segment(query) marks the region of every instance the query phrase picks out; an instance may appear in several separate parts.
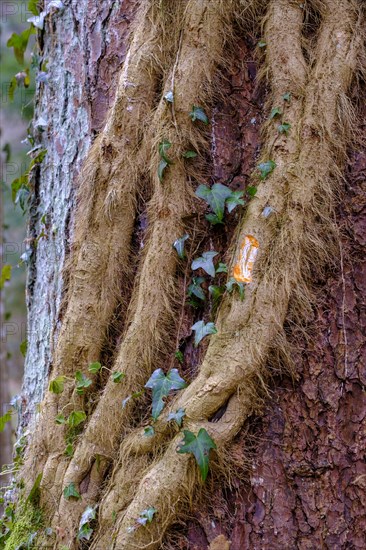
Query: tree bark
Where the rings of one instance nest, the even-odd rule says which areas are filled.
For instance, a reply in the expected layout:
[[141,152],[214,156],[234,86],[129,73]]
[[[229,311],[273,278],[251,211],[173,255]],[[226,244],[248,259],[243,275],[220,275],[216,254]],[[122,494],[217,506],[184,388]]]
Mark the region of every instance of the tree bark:
[[[311,338],[307,340],[293,335],[293,357],[297,366],[296,379],[274,374],[263,415],[250,417],[247,428],[236,437],[233,446],[238,464],[242,464],[243,473],[233,476],[231,485],[222,484],[209,490],[211,500],[197,506],[183,528],[177,525],[163,542],[169,548],[196,549],[213,548],[219,534],[231,542],[230,550],[293,548],[308,550],[319,546],[326,549],[364,548],[366,544],[366,468],[364,459],[366,402],[364,387],[366,382],[365,280],[366,208],[364,180],[366,172],[366,150],[361,140],[350,152],[343,192],[335,217],[341,232],[339,260],[325,283],[317,282],[317,302],[310,328]],[[30,244],[35,241],[43,229],[41,219],[46,213],[46,236],[40,239],[30,258],[27,286],[28,324],[28,347],[24,380],[22,426],[31,426],[37,403],[42,399],[52,364],[53,351],[62,320],[61,300],[65,289],[62,272],[72,239],[77,176],[96,133],[101,129],[116,89],[118,72],[126,56],[130,25],[138,4],[138,0],[106,1],[71,0],[63,9],[51,14],[39,39],[44,59],[48,60],[48,82],[38,85],[35,119],[39,144],[47,150],[47,158],[33,178],[34,189],[29,228]],[[221,82],[224,99],[217,100],[213,112],[211,177],[236,189],[248,184],[260,149],[260,126],[265,120],[266,86],[257,84],[258,65],[255,59],[255,44],[243,39],[228,56],[228,67]],[[194,371],[202,356],[189,342],[185,350],[186,359]],[[358,107],[360,130],[366,138],[365,108]],[[184,317],[182,333],[188,332],[190,318]]]

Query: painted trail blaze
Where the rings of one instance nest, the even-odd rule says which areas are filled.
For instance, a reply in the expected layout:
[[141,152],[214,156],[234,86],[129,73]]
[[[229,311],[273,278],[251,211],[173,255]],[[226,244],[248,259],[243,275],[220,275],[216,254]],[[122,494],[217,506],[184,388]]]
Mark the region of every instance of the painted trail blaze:
[[234,278],[239,282],[250,283],[252,280],[252,272],[255,260],[258,252],[259,244],[256,238],[251,235],[246,235],[243,242],[240,247],[238,260],[234,267],[233,274]]

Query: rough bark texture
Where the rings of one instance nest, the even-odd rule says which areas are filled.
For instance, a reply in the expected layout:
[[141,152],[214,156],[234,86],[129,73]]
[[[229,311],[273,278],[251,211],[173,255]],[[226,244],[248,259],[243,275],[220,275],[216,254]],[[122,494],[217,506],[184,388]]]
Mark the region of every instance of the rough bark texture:
[[[335,549],[366,547],[366,467],[364,462],[366,405],[364,387],[366,380],[365,291],[366,203],[365,198],[366,148],[351,151],[344,193],[337,214],[337,221],[342,230],[341,249],[342,262],[319,290],[319,304],[313,322],[313,337],[296,356],[299,380],[294,383],[286,379],[276,380],[262,419],[253,418],[250,430],[256,443],[252,445],[247,482],[234,478],[232,488],[220,487],[212,494],[210,505],[201,506],[194,512],[185,529],[177,529],[173,548],[192,549],[225,548],[223,541],[214,547],[214,539],[222,533],[231,543],[230,550],[293,548],[309,550],[317,547]],[[95,132],[99,130],[114,94],[117,71],[124,59],[128,38],[129,22],[137,5],[137,0],[106,1],[70,0],[62,12],[56,12],[47,18],[42,40],[44,57],[48,60],[49,82],[39,86],[35,121],[44,118],[48,123],[38,139],[48,152],[40,173],[35,175],[35,191],[29,237],[35,239],[41,232],[41,216],[47,214],[47,237],[41,239],[31,258],[28,279],[29,340],[24,387],[25,408],[24,425],[28,424],[35,405],[41,399],[52,359],[52,348],[61,321],[62,267],[69,246],[77,175]],[[256,65],[253,59],[253,49],[243,42],[239,44],[232,61],[232,68],[224,81],[226,102],[215,107],[213,130],[213,179],[226,184],[247,183],[259,149],[259,126],[262,116],[264,91],[255,87]],[[235,442],[238,458],[247,466],[248,460],[242,433]],[[194,370],[200,357],[192,348],[190,369]]]

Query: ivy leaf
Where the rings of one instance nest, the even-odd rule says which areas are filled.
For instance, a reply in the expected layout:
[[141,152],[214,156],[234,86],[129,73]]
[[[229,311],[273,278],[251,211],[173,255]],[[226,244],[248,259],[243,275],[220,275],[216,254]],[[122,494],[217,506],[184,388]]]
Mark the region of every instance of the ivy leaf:
[[184,356],[182,352],[179,350],[178,349],[175,353],[175,357],[179,362],[179,363],[183,364],[184,360]]
[[245,287],[244,283],[239,282],[233,277],[232,276],[226,284],[226,288],[229,293],[232,293],[236,287],[238,289],[241,300],[243,300],[245,295]]
[[80,527],[93,520],[96,519],[96,511],[95,507],[89,506],[88,506],[83,513],[80,520],[79,527]]
[[216,274],[221,273],[228,273],[228,269],[226,264],[220,262],[216,270]]
[[233,191],[235,192],[231,192],[231,194],[226,200],[226,204],[228,212],[230,213],[239,205],[244,205],[245,203],[243,199],[242,200],[243,192],[244,191]]
[[201,289],[201,284],[205,281],[205,277],[198,277],[196,278],[192,278],[192,282],[188,287],[188,295],[191,296],[193,295],[200,299],[204,301],[206,299],[205,294],[202,288]]
[[11,279],[12,266],[7,264],[5,264],[2,268],[1,272],[0,281],[0,289],[1,291],[4,287],[6,281],[10,281]]
[[88,365],[88,371],[93,374],[95,374],[99,372],[101,370],[102,366],[100,362],[94,362]]
[[257,45],[258,45],[259,48],[262,48],[266,47],[267,43],[263,40],[260,40]]
[[286,92],[282,97],[284,101],[290,102],[291,98],[291,94],[290,92]]
[[268,160],[268,161],[260,163],[258,166],[258,168],[260,172],[260,178],[261,180],[265,180],[273,171],[276,166],[276,163],[272,160]]
[[26,174],[24,174],[19,178],[17,178],[13,180],[11,184],[12,198],[13,204],[14,202],[15,205],[18,192],[22,187],[28,188],[28,178]]
[[64,453],[66,456],[71,457],[73,456],[74,450],[72,443],[69,443],[66,447]]
[[56,424],[61,425],[65,424],[66,423],[66,419],[64,415],[61,413],[55,417],[55,420]]
[[67,421],[68,425],[72,428],[76,427],[86,420],[86,413],[83,411],[72,411],[69,416]]
[[192,158],[193,158],[197,157],[197,153],[196,152],[192,150],[189,150],[184,153],[183,152],[183,157],[187,159]]
[[53,393],[58,394],[62,393],[64,389],[65,377],[66,376],[59,376],[54,379],[55,380],[50,381],[49,387],[49,391]]
[[93,533],[93,530],[87,523],[83,525],[81,526],[83,527],[79,527],[79,529],[77,537],[78,540],[85,540],[89,541]]
[[180,376],[177,369],[172,369],[166,376],[163,372],[161,368],[155,370],[144,387],[147,388],[152,389],[152,416],[155,421],[157,419],[163,409],[165,404],[162,398],[166,398],[171,390],[177,390],[185,388],[188,384]]
[[81,499],[81,496],[77,490],[73,481],[69,485],[64,488],[63,494],[65,499],[68,500],[71,498],[76,498],[77,500]]
[[167,165],[170,164],[172,164],[172,162],[167,156],[167,150],[171,147],[171,143],[167,140],[163,140],[163,141],[159,143],[159,153],[161,158],[166,161]]
[[184,435],[184,439],[177,450],[178,453],[182,454],[189,453],[193,454],[199,467],[202,479],[204,481],[206,480],[209,469],[209,453],[211,449],[216,449],[216,445],[205,429],[201,428],[196,436],[194,433],[187,430],[183,431]]
[[150,524],[152,521],[154,516],[157,511],[154,507],[149,507],[141,512],[138,518],[137,517],[137,522],[142,525]]
[[6,424],[11,421],[12,416],[12,412],[13,411],[9,410],[4,415],[0,417],[0,433],[3,432]]
[[212,213],[210,213],[205,215],[205,218],[213,225],[223,224],[223,223],[222,219],[219,219],[217,215]]
[[[196,196],[206,201],[216,215],[218,220],[216,223],[222,222],[224,214],[225,204],[226,200],[232,195],[232,191],[226,186],[220,183],[215,183],[211,189],[202,183],[195,192]],[[209,218],[206,216],[207,220]]]
[[153,436],[155,432],[155,430],[153,426],[148,426],[144,428],[144,436],[149,437]]
[[173,91],[169,90],[164,96],[164,100],[168,103],[173,103],[174,101],[174,96]]
[[24,65],[24,54],[27,48],[28,42],[31,35],[37,32],[32,24],[30,27],[19,34],[13,33],[7,42],[7,47],[13,48],[15,57],[20,65]]
[[255,186],[248,186],[246,189],[246,191],[251,198],[255,196],[257,192],[257,187]]
[[167,420],[169,421],[174,420],[177,424],[180,428],[181,427],[183,419],[186,414],[184,409],[180,408],[175,412],[169,413]]
[[189,234],[185,234],[180,238],[176,239],[173,244],[173,246],[177,252],[178,256],[181,260],[185,258],[185,241],[189,238]]
[[197,347],[203,338],[209,335],[218,333],[214,323],[212,322],[205,324],[203,320],[197,322],[191,327],[194,332],[195,332],[194,343],[195,347]]
[[29,11],[34,15],[38,15],[39,11],[37,6],[38,0],[29,0],[28,5],[28,11]]
[[77,382],[76,386],[76,390],[79,395],[81,395],[85,392],[83,391],[92,384],[92,380],[87,377],[80,371],[76,371],[75,376],[76,382]]
[[120,383],[125,377],[126,376],[125,373],[119,371],[112,373],[112,379],[114,383]]
[[289,131],[291,128],[291,124],[289,123],[284,122],[278,126],[278,131],[280,134],[284,134],[287,136]]
[[271,110],[270,117],[269,116],[270,120],[271,120],[278,116],[282,115],[282,110],[278,107],[276,107]]
[[207,125],[209,124],[209,120],[206,114],[202,108],[198,106],[192,105],[192,110],[189,114],[190,118],[194,122],[197,120],[202,122]]
[[158,169],[158,177],[160,182],[162,181],[163,177],[164,170],[165,170],[168,165],[167,161],[163,159],[159,162]]
[[26,355],[27,350],[28,346],[28,340],[23,340],[25,341],[22,341],[19,347],[21,353],[24,358]]
[[212,296],[214,304],[217,305],[218,302],[224,293],[225,289],[222,287],[214,285],[210,285],[208,289],[211,296]]
[[19,189],[16,195],[15,202],[15,204],[19,204],[20,207],[23,213],[23,214],[27,211],[30,194],[29,187],[27,186],[22,185]]
[[202,256],[193,260],[191,266],[192,270],[196,270],[200,268],[202,269],[212,277],[214,277],[216,272],[215,267],[213,262],[213,258],[219,254],[215,251],[206,251],[208,252],[203,252]]
[[36,479],[28,496],[26,500],[26,503],[31,502],[36,498],[39,492],[39,489],[40,485],[43,475],[43,473],[40,473],[36,478]]

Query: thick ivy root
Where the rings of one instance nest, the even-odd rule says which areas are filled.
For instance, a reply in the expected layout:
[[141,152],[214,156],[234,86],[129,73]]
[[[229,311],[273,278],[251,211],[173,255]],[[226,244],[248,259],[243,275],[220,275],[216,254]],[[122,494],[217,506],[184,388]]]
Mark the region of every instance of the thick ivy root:
[[[299,168],[285,164],[284,169],[288,174],[285,200],[277,221],[268,233],[257,220],[262,213],[263,192],[254,200],[240,231],[239,242],[248,234],[254,234],[262,245],[254,275],[254,284],[248,285],[244,305],[236,298],[224,300],[217,323],[219,333],[212,337],[204,362],[197,378],[172,404],[169,411],[182,407],[186,412],[185,426],[196,433],[200,427],[205,427],[217,445],[219,453],[238,431],[255,406],[255,395],[261,378],[266,379],[265,364],[269,360],[270,348],[279,344],[283,324],[288,314],[296,320],[307,315],[311,302],[311,278],[322,269],[333,249],[328,249],[328,233],[333,231],[332,211],[338,185],[339,171],[345,158],[345,139],[349,139],[350,112],[347,106],[346,94],[357,67],[361,45],[357,5],[354,1],[323,2],[322,20],[316,47],[317,61],[314,69],[309,70],[309,79],[304,91],[304,105],[300,123],[298,156]],[[165,529],[176,518],[177,506],[173,504],[190,499],[192,488],[192,469],[187,458],[177,454],[176,448],[182,437],[179,433],[171,442],[162,457],[155,462],[144,476],[130,505],[120,513],[121,520],[115,531],[115,548],[158,548]],[[153,506],[158,512],[152,523],[143,527],[136,527],[136,519],[143,509]],[[227,402],[227,409],[219,423],[210,423],[209,418]],[[268,30],[274,22],[277,2],[273,2],[267,25]],[[261,188],[276,186],[277,177],[275,172]],[[95,541],[94,548],[103,548],[102,538]]]
[[[133,418],[134,400],[130,399],[123,409],[121,401],[142,387],[161,358],[161,351],[166,348],[170,337],[174,341],[175,312],[178,301],[176,272],[178,257],[171,244],[186,231],[183,220],[191,212],[193,192],[188,181],[183,153],[194,146],[199,152],[206,143],[202,128],[192,124],[189,114],[194,104],[204,104],[208,96],[214,70],[222,56],[225,40],[223,29],[222,4],[192,1],[188,4],[182,23],[181,40],[173,66],[167,76],[160,103],[151,122],[151,133],[147,135],[148,144],[152,141],[151,179],[155,192],[148,208],[151,229],[130,305],[130,313],[125,334],[113,368],[126,376],[122,385],[117,385],[110,379],[68,468],[63,483],[64,487],[71,483],[82,483],[87,479],[88,489],[82,493],[83,501],[74,503],[61,499],[59,510],[54,519],[54,524],[67,523],[66,536],[73,540],[80,516],[87,504],[94,503],[109,461],[115,458],[121,436]],[[168,155],[173,164],[167,168],[163,175],[163,182],[158,177],[158,145],[166,139],[173,144]],[[177,91],[174,97],[174,111],[163,98],[173,85]],[[99,476],[94,464],[98,460]],[[93,482],[88,481],[91,470]]]
[[[77,216],[72,255],[68,267],[69,284],[65,301],[67,305],[60,334],[58,338],[51,378],[59,376],[73,377],[76,370],[86,371],[87,365],[91,362],[99,360],[103,346],[107,345],[107,332],[117,305],[121,302],[126,310],[129,297],[128,288],[131,278],[130,243],[135,220],[136,200],[141,184],[144,163],[143,158],[150,151],[139,147],[153,106],[156,90],[162,70],[162,42],[164,34],[163,21],[156,21],[156,7],[149,2],[143,2],[137,17],[138,24],[118,83],[115,102],[108,116],[105,127],[94,143],[80,177]],[[77,397],[73,396],[74,382],[66,379],[64,392],[60,396],[48,392],[42,405],[40,417],[27,456],[25,475],[30,484],[37,474],[43,470],[44,503],[55,501],[49,493],[57,476],[57,467],[64,462],[65,430],[60,426],[55,426],[55,417],[61,411],[66,415],[78,405]]]

